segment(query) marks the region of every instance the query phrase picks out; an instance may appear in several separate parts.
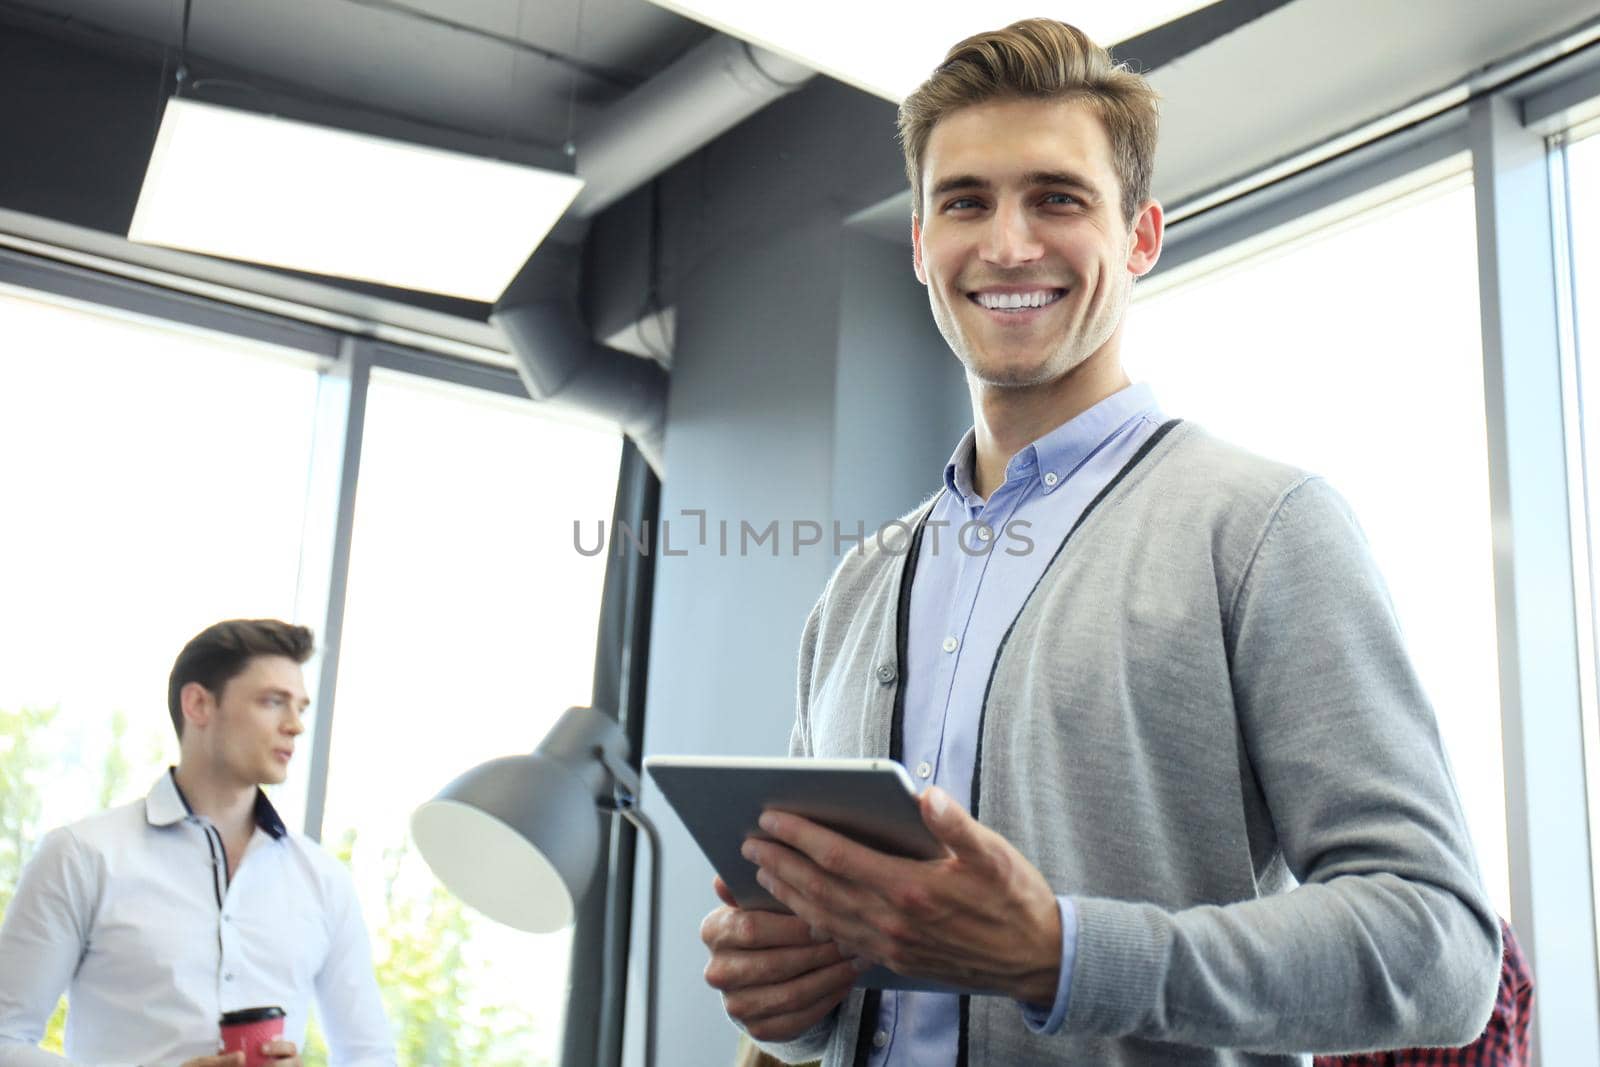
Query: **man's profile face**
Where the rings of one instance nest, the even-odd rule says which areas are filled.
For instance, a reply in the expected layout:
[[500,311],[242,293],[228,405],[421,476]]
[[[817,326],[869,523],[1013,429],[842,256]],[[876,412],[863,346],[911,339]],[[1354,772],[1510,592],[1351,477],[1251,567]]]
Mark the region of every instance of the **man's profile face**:
[[298,736],[304,731],[303,716],[309,703],[300,665],[286,656],[253,656],[243,671],[229,680],[217,696],[210,747],[217,769],[239,784],[277,784],[285,780]]
[[1159,208],[1152,229],[1147,211],[1132,229],[1123,215],[1109,136],[1091,105],[1081,101],[1003,99],[966,107],[940,120],[930,133],[923,160],[923,199],[913,226],[917,276],[925,284],[938,328],[974,380],[996,387],[1031,387],[1059,379],[1103,347],[1118,329],[1136,275],[1149,271],[1159,250]]

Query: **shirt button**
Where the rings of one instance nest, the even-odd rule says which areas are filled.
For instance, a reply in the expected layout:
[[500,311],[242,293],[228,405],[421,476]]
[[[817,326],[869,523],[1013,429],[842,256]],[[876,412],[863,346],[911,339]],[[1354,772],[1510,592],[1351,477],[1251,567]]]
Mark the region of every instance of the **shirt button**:
[[234,976],[231,972],[224,975],[224,981],[228,982],[232,982],[234,980]]
[[231,923],[231,915],[224,914],[222,918],[225,923]]
[[872,1040],[873,1046],[880,1049],[885,1047],[889,1041],[889,1035],[887,1031],[883,1030],[879,1030],[874,1033]]
[[1044,474],[1043,479],[1045,485],[1051,487],[1055,486],[1059,480],[1058,475],[1053,472],[1048,472]]
[[947,653],[954,653],[958,647],[959,643],[957,638],[953,636],[949,636],[944,639],[942,646],[943,650]]
[[977,539],[983,542],[988,542],[992,536],[992,532],[989,526],[986,525],[978,527],[976,533]]
[[918,764],[916,768],[916,773],[918,777],[925,779],[929,778],[932,772],[932,768],[929,762],[923,761]]
[[883,664],[878,667],[876,671],[876,675],[881,684],[887,685],[893,682],[896,677],[896,671],[894,666],[890,664]]

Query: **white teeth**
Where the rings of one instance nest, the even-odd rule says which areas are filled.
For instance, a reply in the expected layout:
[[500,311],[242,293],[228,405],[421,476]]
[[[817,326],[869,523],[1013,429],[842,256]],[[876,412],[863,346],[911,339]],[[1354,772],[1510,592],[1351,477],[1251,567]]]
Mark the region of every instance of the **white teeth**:
[[1058,290],[1042,290],[1026,293],[975,293],[976,300],[984,307],[993,310],[1006,310],[1041,307],[1055,301],[1060,295]]

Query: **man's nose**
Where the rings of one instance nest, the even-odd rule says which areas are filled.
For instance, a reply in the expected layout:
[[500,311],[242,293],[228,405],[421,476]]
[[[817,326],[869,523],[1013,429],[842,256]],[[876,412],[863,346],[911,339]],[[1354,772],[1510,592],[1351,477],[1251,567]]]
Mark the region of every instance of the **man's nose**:
[[988,223],[980,253],[986,261],[1000,267],[1019,266],[1042,257],[1042,246],[1033,230],[1032,223],[1022,205],[1013,203],[1000,203]]
[[298,711],[291,711],[287,717],[283,728],[285,732],[293,736],[297,736],[303,733],[305,729],[304,719],[302,713]]

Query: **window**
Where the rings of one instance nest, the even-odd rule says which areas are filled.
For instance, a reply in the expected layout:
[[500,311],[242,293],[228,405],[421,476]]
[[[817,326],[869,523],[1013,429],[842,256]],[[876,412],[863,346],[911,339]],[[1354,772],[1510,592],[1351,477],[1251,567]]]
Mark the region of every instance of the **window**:
[[[14,290],[0,293],[0,604],[0,914],[34,845],[46,829],[142,796],[178,752],[166,704],[167,675],[182,645],[203,627],[224,618],[255,615],[293,618],[318,376],[312,361],[295,353],[222,335],[60,304]],[[59,1041],[60,1013],[50,1032]]]
[[[1579,443],[1576,492],[1583,494],[1572,505],[1583,520],[1577,525],[1581,535],[1586,533],[1588,544],[1574,543],[1578,575],[1588,574],[1587,583],[1580,578],[1580,596],[1587,597],[1588,627],[1590,657],[1594,656],[1595,625],[1600,622],[1600,587],[1595,569],[1600,559],[1600,457],[1600,362],[1600,216],[1600,123],[1562,144],[1558,138],[1552,164],[1565,166],[1566,220],[1570,232],[1556,235],[1557,241],[1569,241],[1571,276],[1559,280],[1571,286],[1571,313],[1575,354]],[[1586,756],[1588,760],[1588,809],[1592,856],[1596,874],[1600,876],[1600,855],[1593,852],[1600,843],[1593,836],[1600,828],[1600,778],[1593,761],[1600,756],[1597,717],[1595,680],[1600,664],[1590,659],[1579,673],[1584,678]]]
[[1343,220],[1143,298],[1129,318],[1125,348],[1134,376],[1152,383],[1167,415],[1190,418],[1236,444],[1324,475],[1351,503],[1384,573],[1416,667],[1435,708],[1488,888],[1502,914],[1510,914],[1488,482],[1472,187],[1461,176],[1348,215]]
[[447,782],[484,759],[531,750],[564,709],[589,703],[606,558],[581,556],[573,546],[573,520],[609,519],[616,494],[621,441],[616,432],[539,416],[528,402],[507,400],[375,369],[368,394],[322,840],[331,849],[348,855],[361,897],[403,1064],[552,1064],[558,1059],[571,933],[530,936],[493,923],[457,903],[436,881],[406,839],[410,812]]

